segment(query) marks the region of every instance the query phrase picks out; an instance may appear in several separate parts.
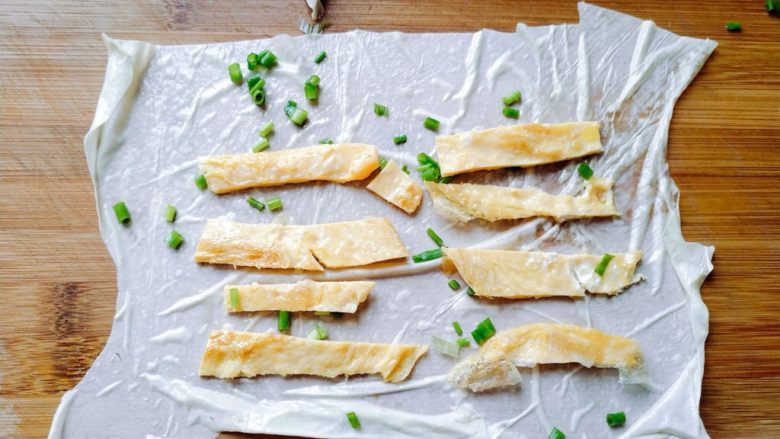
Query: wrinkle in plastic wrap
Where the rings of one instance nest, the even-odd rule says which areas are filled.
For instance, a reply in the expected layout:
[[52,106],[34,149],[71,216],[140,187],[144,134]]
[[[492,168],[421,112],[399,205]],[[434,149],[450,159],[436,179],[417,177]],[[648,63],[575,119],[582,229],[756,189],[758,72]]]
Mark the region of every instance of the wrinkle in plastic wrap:
[[[105,38],[109,53],[105,84],[85,146],[97,197],[102,235],[117,266],[119,294],[112,332],[105,348],[79,385],[64,396],[53,421],[50,437],[214,437],[218,431],[262,432],[322,437],[545,437],[554,425],[573,437],[708,437],[697,413],[708,323],[699,288],[711,267],[712,248],[682,240],[677,192],[664,159],[673,105],[716,46],[715,42],[676,36],[648,22],[582,3],[580,24],[534,27],[519,25],[515,33],[417,34],[355,32],[205,45],[163,46]],[[651,383],[644,386],[618,384],[617,371],[565,365],[521,369],[523,383],[515,389],[474,395],[449,386],[444,377],[455,361],[432,350],[421,359],[408,382],[388,385],[373,375],[332,380],[311,377],[222,380],[199,378],[197,370],[209,331],[221,328],[261,332],[276,327],[275,314],[227,315],[222,306],[222,288],[226,283],[283,282],[302,278],[195,264],[191,256],[207,219],[222,216],[241,222],[323,223],[377,216],[389,217],[412,254],[434,247],[424,233],[430,226],[451,246],[601,253],[641,249],[645,255],[637,271],[648,279],[614,298],[591,296],[581,300],[482,301],[451,291],[437,261],[389,268],[328,271],[319,279],[377,279],[373,295],[354,315],[324,322],[334,339],[428,344],[432,335],[453,339],[452,320],[469,329],[489,315],[499,330],[531,322],[548,321],[578,324],[641,340]],[[619,219],[557,223],[541,219],[519,222],[453,224],[435,214],[428,196],[415,216],[408,216],[363,188],[366,182],[342,185],[319,183],[252,190],[220,196],[198,191],[193,183],[199,155],[246,152],[257,139],[257,128],[271,120],[278,127],[270,139],[274,150],[314,144],[321,138],[377,144],[383,155],[414,168],[416,153],[431,152],[435,135],[421,126],[428,114],[442,121],[440,134],[512,123],[501,115],[500,96],[522,89],[521,122],[600,121],[605,152],[588,160],[599,175],[614,179]],[[455,181],[538,187],[554,193],[575,193],[580,184],[575,161],[524,169],[460,175]],[[245,87],[230,83],[225,66],[265,47],[274,50],[281,62],[267,77],[267,107],[262,111],[252,104]],[[287,99],[295,98],[310,111],[310,122],[303,130],[291,125],[281,111]],[[167,203],[179,208],[175,226],[187,239],[179,252],[165,247],[171,227],[162,214]],[[249,195],[262,199],[278,195],[285,201],[282,213],[257,212],[245,203]],[[322,78],[320,104],[311,106],[302,96],[302,83],[314,72]],[[116,224],[110,205],[124,199],[134,216],[129,228]],[[319,317],[297,313],[291,334],[304,337]],[[629,420],[625,429],[607,429],[604,414],[623,409]],[[374,101],[390,107],[390,118],[377,118],[371,110]],[[344,413],[358,411],[363,429],[351,430]],[[409,135],[408,143],[395,147],[390,139],[401,132]],[[311,59],[324,49],[328,60],[316,66]]]

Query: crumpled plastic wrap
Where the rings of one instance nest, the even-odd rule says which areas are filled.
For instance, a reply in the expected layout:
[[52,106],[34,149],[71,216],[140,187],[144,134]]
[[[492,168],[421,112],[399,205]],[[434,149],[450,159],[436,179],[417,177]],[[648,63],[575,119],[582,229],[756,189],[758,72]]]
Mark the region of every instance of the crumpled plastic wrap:
[[[118,299],[112,332],[105,348],[81,382],[64,396],[53,421],[50,437],[214,437],[218,431],[262,432],[319,437],[544,438],[554,425],[572,437],[708,437],[698,415],[708,317],[698,289],[711,268],[713,248],[683,241],[676,189],[665,160],[668,129],[675,102],[716,46],[715,42],[677,36],[650,23],[581,2],[579,24],[532,27],[519,24],[515,33],[423,34],[353,32],[204,45],[164,46],[105,38],[109,53],[105,82],[84,146],[96,193],[102,235],[117,266]],[[618,372],[567,365],[519,369],[524,380],[518,388],[475,395],[449,386],[445,377],[455,361],[432,350],[421,359],[408,382],[388,385],[373,375],[332,380],[310,377],[221,380],[199,378],[197,370],[209,331],[221,328],[262,332],[276,327],[276,314],[228,315],[223,309],[222,288],[226,283],[291,282],[305,277],[195,264],[192,260],[195,245],[207,219],[221,216],[242,222],[324,223],[382,215],[392,221],[412,254],[435,247],[424,232],[430,226],[451,246],[600,253],[642,250],[645,255],[637,271],[648,279],[616,297],[589,296],[583,300],[484,301],[451,291],[437,261],[384,268],[329,271],[313,279],[376,279],[373,295],[353,316],[324,321],[333,339],[428,344],[432,335],[454,340],[453,319],[469,330],[488,315],[499,330],[538,321],[574,323],[641,340],[651,382],[644,386],[618,384]],[[246,152],[257,140],[257,129],[269,120],[278,127],[270,139],[273,150],[315,144],[321,138],[377,144],[383,155],[414,168],[417,152],[432,153],[434,134],[421,126],[428,114],[442,121],[440,134],[514,123],[501,115],[501,96],[518,89],[523,91],[521,122],[600,121],[605,152],[588,160],[598,175],[613,179],[621,218],[556,224],[548,220],[452,223],[436,214],[427,195],[417,215],[409,216],[363,188],[366,182],[342,185],[318,183],[252,190],[217,197],[194,186],[198,156]],[[575,161],[524,169],[460,175],[455,181],[538,187],[553,193],[575,193],[581,185]],[[254,107],[245,87],[231,84],[225,66],[265,47],[278,54],[280,63],[267,77],[267,109]],[[310,111],[310,122],[302,130],[288,122],[281,108],[291,98]],[[258,212],[245,203],[248,195],[262,199],[279,195],[285,203],[281,213]],[[314,72],[322,78],[320,104],[312,105],[303,99],[302,84]],[[291,334],[305,337],[320,316],[295,314]],[[116,223],[110,206],[124,199],[134,217],[128,227]],[[623,410],[629,419],[625,428],[609,429],[604,422],[605,413]],[[168,248],[164,241],[174,226],[187,238],[178,252]],[[165,205],[176,205],[180,214],[173,227],[164,220]],[[371,110],[374,102],[390,106],[390,117],[376,117]],[[356,410],[363,428],[353,431],[344,413]],[[392,136],[407,133],[408,143],[394,146]],[[324,49],[328,59],[318,66],[311,60]]]

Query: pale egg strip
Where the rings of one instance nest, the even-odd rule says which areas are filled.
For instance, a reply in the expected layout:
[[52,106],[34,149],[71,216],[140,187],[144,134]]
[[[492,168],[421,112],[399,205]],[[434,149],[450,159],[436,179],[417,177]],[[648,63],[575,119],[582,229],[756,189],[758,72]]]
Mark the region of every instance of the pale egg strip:
[[[366,300],[371,291],[375,287],[375,282],[367,281],[341,282],[317,282],[309,280],[304,280],[296,283],[280,284],[263,284],[255,283],[247,285],[228,285],[224,286],[225,303],[226,311],[231,312],[270,311],[284,310],[297,312],[308,311],[354,313],[362,302]],[[237,293],[237,307],[232,307],[231,290],[235,289]]]
[[536,188],[513,188],[487,185],[469,184],[444,184],[425,182],[426,187],[431,196],[435,208],[440,215],[455,221],[466,222],[476,218],[493,222],[498,220],[519,219],[534,217],[553,217],[557,222],[574,218],[607,217],[620,215],[615,208],[611,181],[594,177],[585,182],[585,190],[578,196],[550,194]]
[[275,269],[289,269],[313,271],[322,271],[326,268],[340,268],[366,265],[376,262],[404,258],[409,255],[394,227],[386,218],[369,218],[362,220],[304,226],[273,224],[242,224],[223,219],[213,219],[208,221],[197,246],[194,258],[196,262]]
[[394,161],[390,160],[375,178],[367,185],[367,189],[373,192],[390,203],[410,214],[414,213],[420,204],[423,192],[421,186],[411,177],[402,170]]
[[209,156],[199,158],[201,169],[205,176],[209,189],[218,194],[254,187],[263,187],[320,180],[342,183],[367,178],[379,165],[378,149],[374,146],[366,144],[327,144],[267,152],[230,155]]
[[311,375],[332,378],[343,375],[379,374],[388,382],[399,382],[407,378],[418,360],[427,350],[427,346],[315,340],[284,335],[270,332],[260,333],[253,333],[230,331],[213,331],[210,336],[200,366],[200,375],[222,378],[252,377],[260,375]]
[[499,332],[482,345],[478,351],[453,367],[448,378],[456,386],[478,392],[494,388],[514,385],[521,380],[516,367],[532,367],[538,364],[554,364],[579,363],[586,367],[615,368],[619,369],[620,383],[642,383],[647,379],[643,364],[643,359],[639,342],[634,339],[612,335],[593,329],[570,324],[534,323]]
[[617,294],[627,287],[643,279],[643,277],[635,274],[635,269],[642,256],[642,252],[616,253],[604,272],[603,276],[599,276],[594,270],[601,260],[603,255],[577,254],[476,249],[466,248],[443,248],[444,253],[443,270],[449,274],[457,271],[474,291],[476,296],[488,298],[507,298],[514,299],[558,296],[581,297],[586,292],[613,295]]
[[598,122],[571,122],[555,124],[524,124],[471,131],[436,137],[435,148],[442,176],[450,176],[467,172],[512,167],[527,167],[565,160],[602,152],[603,148],[601,143]]

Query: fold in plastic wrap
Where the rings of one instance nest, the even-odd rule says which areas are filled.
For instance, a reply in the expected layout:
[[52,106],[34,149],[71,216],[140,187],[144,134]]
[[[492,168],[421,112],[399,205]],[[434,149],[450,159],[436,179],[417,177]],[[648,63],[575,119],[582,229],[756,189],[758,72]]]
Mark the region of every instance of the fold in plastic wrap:
[[[682,240],[677,191],[665,162],[667,133],[675,102],[716,46],[714,42],[677,36],[648,22],[586,4],[579,4],[580,24],[534,27],[519,25],[516,32],[438,33],[420,34],[352,32],[200,45],[161,46],[105,38],[109,53],[105,81],[84,146],[95,189],[102,236],[117,267],[117,306],[110,338],[82,381],[64,396],[52,423],[51,437],[81,438],[109,434],[120,437],[212,438],[221,430],[321,437],[447,438],[546,437],[554,424],[571,437],[602,437],[608,433],[602,415],[621,407],[629,418],[624,437],[654,436],[661,430],[688,437],[707,437],[698,414],[708,316],[698,290],[710,268],[712,249]],[[306,376],[221,380],[198,377],[201,356],[211,330],[227,330],[260,333],[277,327],[275,313],[226,313],[223,292],[226,285],[295,283],[307,276],[193,263],[197,240],[209,218],[248,224],[310,225],[353,221],[371,216],[388,217],[412,254],[433,248],[425,230],[432,227],[448,246],[580,254],[641,251],[645,255],[636,272],[648,278],[615,297],[592,295],[578,300],[486,301],[451,291],[436,262],[321,271],[322,281],[373,280],[377,285],[357,313],[337,319],[296,312],[289,335],[302,338],[323,318],[333,341],[428,345],[432,336],[454,340],[451,324],[456,319],[467,332],[488,315],[499,331],[537,322],[576,324],[640,341],[651,385],[619,385],[615,370],[561,366],[519,371],[524,384],[515,391],[472,395],[450,386],[445,377],[456,361],[434,351],[420,358],[409,380],[393,385],[374,375],[332,379]],[[198,157],[246,153],[257,140],[257,129],[269,121],[276,125],[269,152],[317,144],[320,139],[378,145],[382,156],[414,170],[419,152],[434,155],[435,136],[493,128],[511,122],[500,114],[501,97],[520,88],[523,95],[518,123],[599,122],[602,152],[586,156],[598,176],[614,182],[613,192],[621,217],[555,223],[547,218],[456,224],[436,214],[427,195],[413,217],[365,189],[364,182],[340,184],[313,182],[247,190],[218,196],[191,183],[200,172]],[[549,193],[575,196],[581,188],[576,159],[520,169],[506,169],[458,174],[453,182],[536,189]],[[265,48],[278,55],[279,64],[263,75],[268,93],[265,108],[255,107],[245,87],[231,83],[225,67]],[[281,109],[312,73],[322,77],[319,105],[309,107],[309,123],[301,128],[290,123]],[[258,212],[246,204],[248,195],[263,200],[280,196],[283,210]],[[130,226],[117,225],[110,206],[124,200],[134,217]],[[164,244],[173,226],[186,237],[177,252]],[[371,111],[374,101],[391,107],[389,118],[376,118]],[[162,214],[169,203],[179,209],[176,224],[167,224]],[[425,129],[421,123],[428,115],[442,121],[438,134]],[[357,411],[363,428],[353,431],[343,414]],[[406,144],[392,145],[391,139],[401,133],[408,135]],[[322,50],[329,55],[320,65],[311,61]],[[475,351],[473,347],[461,351],[463,359]]]

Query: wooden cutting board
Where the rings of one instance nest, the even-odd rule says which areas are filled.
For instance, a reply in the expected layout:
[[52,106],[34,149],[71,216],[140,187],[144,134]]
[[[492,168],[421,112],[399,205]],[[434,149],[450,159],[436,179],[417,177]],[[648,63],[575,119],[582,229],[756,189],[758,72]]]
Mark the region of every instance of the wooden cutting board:
[[[106,56],[99,34],[160,43],[202,43],[266,37],[279,33],[297,34],[299,19],[309,14],[303,2],[238,0],[205,4],[181,0],[152,0],[137,2],[19,0],[0,2],[0,298],[4,315],[0,322],[0,437],[45,437],[60,395],[78,382],[102,348],[110,330],[116,297],[115,272],[98,232],[92,188],[82,150],[82,137],[91,123],[102,82]],[[669,137],[670,170],[681,190],[683,228],[686,239],[716,245],[715,270],[701,290],[711,313],[701,413],[712,437],[780,438],[780,113],[780,19],[767,16],[761,0],[721,1],[658,1],[622,2],[614,0],[595,3],[657,22],[661,26],[684,35],[718,40],[719,47],[677,105]],[[330,0],[326,20],[335,32],[358,28],[380,31],[475,31],[485,27],[512,32],[517,22],[538,25],[578,21],[576,5],[573,1],[344,1]],[[742,33],[726,33],[724,23],[733,20],[743,23]]]

